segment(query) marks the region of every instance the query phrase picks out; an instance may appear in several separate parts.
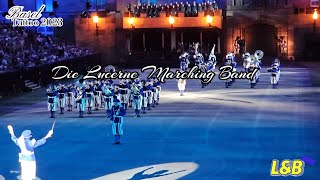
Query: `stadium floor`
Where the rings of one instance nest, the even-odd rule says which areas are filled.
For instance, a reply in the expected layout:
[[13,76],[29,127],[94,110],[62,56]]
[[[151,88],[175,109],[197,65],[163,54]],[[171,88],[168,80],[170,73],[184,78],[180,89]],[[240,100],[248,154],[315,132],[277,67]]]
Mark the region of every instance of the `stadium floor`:
[[[205,88],[201,88],[198,80],[187,80],[185,96],[179,96],[176,80],[168,80],[162,87],[160,104],[140,118],[133,118],[135,112],[130,108],[125,118],[124,129],[124,134],[121,145],[113,145],[110,120],[106,118],[104,109],[80,119],[76,111],[67,112],[63,115],[57,115],[55,128],[53,137],[43,146],[36,149],[37,165],[37,176],[43,180],[99,180],[178,179],[192,180],[233,179],[276,179],[270,176],[271,163],[273,159],[298,159],[304,156],[320,161],[319,144],[320,135],[319,110],[320,87],[312,87],[313,81],[319,81],[311,78],[311,71],[306,68],[282,68],[279,88],[272,89],[269,81],[270,75],[264,67],[259,83],[254,90],[250,88],[248,81],[244,80],[237,80],[230,88],[226,89],[223,82],[215,78],[214,82]],[[38,139],[43,137],[51,127],[53,122],[47,111],[45,88],[32,92],[26,93],[10,98],[2,98],[0,104],[0,151],[0,175],[9,180],[14,179],[19,175],[18,148],[11,140],[7,128],[7,124],[12,124],[18,137],[24,129],[31,129],[34,133],[34,137]],[[303,175],[299,179],[318,179],[320,170],[319,161],[314,165],[306,164]],[[140,75],[146,78],[147,72]]]

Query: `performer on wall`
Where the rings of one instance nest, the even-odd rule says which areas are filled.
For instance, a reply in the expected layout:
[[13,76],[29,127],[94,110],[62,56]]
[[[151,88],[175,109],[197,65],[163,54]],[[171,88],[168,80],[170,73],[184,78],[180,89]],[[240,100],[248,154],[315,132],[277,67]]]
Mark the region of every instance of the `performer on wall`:
[[239,42],[240,38],[241,37],[237,36],[236,40],[235,40],[233,45],[234,47],[234,54],[237,55],[239,54],[240,50],[240,46],[238,42]]
[[188,57],[189,56],[187,52],[182,53],[179,57],[180,65],[180,69],[183,71],[187,71],[189,63],[190,63]]
[[10,124],[8,127],[9,132],[11,136],[11,140],[19,147],[21,151],[19,154],[19,161],[21,165],[21,179],[24,180],[35,180],[36,178],[36,160],[34,150],[38,147],[46,143],[46,140],[50,138],[53,134],[53,129],[49,131],[45,137],[39,140],[31,139],[32,137],[32,132],[29,130],[24,130],[19,138],[16,137],[12,126]]
[[114,144],[120,144],[120,138],[122,134],[123,136],[123,127],[124,117],[126,113],[126,112],[121,103],[118,99],[114,99],[113,104],[114,104],[111,111],[111,116],[110,120],[112,121],[112,131],[115,138]]
[[280,41],[280,45],[281,57],[284,59],[286,59],[287,49],[287,42],[286,41],[282,39],[282,41]]
[[251,61],[250,54],[251,53],[248,52],[244,53],[242,57],[243,61],[243,66],[246,72],[247,72],[247,69],[246,69],[248,65],[249,65]]

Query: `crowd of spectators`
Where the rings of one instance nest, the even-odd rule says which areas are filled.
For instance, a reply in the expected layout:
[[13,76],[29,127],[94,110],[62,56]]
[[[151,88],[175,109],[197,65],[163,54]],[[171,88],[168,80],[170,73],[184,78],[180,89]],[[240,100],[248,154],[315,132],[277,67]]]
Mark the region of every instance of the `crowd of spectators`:
[[80,48],[68,43],[57,43],[52,36],[46,36],[31,30],[27,30],[23,28],[12,27],[12,24],[0,23],[0,73],[8,71],[21,70],[25,70],[31,67],[52,63],[65,60],[88,55],[93,53],[89,49],[85,48]]
[[218,9],[218,5],[216,1],[217,0],[212,0],[214,1],[207,1],[202,3],[198,3],[195,1],[191,3],[187,2],[180,2],[160,4],[148,4],[144,3],[140,5],[136,5],[135,3],[132,8],[131,4],[128,4],[128,10],[132,15],[136,17],[140,17],[141,13],[145,13],[148,17],[159,17],[160,12],[165,12],[167,17],[172,16],[178,16],[178,13],[184,13],[185,17],[197,17],[199,12],[203,11],[205,15],[214,15],[213,12]]

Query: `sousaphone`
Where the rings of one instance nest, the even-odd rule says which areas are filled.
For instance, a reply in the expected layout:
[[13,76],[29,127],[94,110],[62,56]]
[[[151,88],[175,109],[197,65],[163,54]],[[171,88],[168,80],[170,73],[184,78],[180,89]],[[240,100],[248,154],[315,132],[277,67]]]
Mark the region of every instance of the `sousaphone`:
[[109,65],[105,67],[105,72],[108,72],[112,73],[116,71],[115,67],[111,65]]
[[264,55],[263,51],[259,50],[257,50],[256,52],[255,50],[254,56],[256,60],[260,63],[261,63],[262,59],[264,56]]

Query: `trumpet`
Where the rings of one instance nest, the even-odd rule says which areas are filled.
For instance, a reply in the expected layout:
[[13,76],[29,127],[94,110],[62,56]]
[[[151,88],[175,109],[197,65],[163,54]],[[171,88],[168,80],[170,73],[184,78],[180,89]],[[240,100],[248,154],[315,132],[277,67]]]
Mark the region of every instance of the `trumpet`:
[[82,92],[79,92],[79,93],[76,99],[77,102],[81,102],[80,101],[82,97]]

